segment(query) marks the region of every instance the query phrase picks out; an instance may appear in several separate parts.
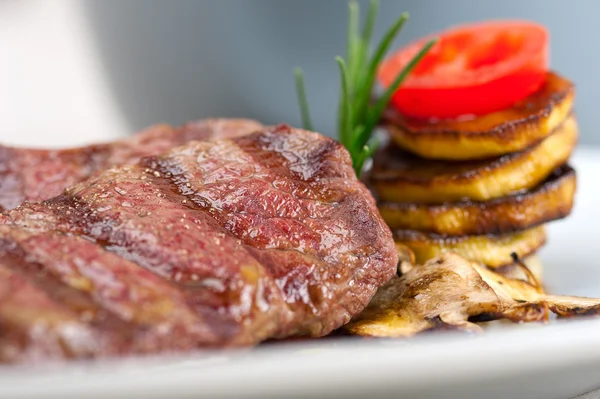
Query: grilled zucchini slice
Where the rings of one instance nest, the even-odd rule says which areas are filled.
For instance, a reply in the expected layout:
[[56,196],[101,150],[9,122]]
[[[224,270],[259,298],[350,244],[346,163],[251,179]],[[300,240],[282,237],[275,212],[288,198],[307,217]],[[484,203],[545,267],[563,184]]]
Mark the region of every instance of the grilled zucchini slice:
[[543,182],[553,171],[568,160],[578,140],[578,127],[574,116],[570,115],[551,135],[535,146],[520,152],[506,155],[491,160],[455,162],[426,160],[415,156],[399,149],[393,145],[388,145],[376,154],[368,181],[380,200],[391,202],[408,202],[434,204],[459,201],[469,199],[475,201],[486,201],[507,196],[523,190],[529,190]]
[[546,235],[544,225],[510,234],[498,235],[484,235],[453,237],[445,237],[438,235],[406,230],[395,230],[394,235],[396,243],[405,245],[411,249],[415,256],[416,264],[422,264],[435,257],[451,252],[456,253],[469,260],[481,263],[492,268],[496,268],[514,263],[512,256],[513,253],[522,259],[535,252],[546,243]]
[[540,185],[532,190],[484,202],[464,201],[437,205],[409,203],[379,202],[378,207],[382,216],[392,230],[403,229],[423,231],[450,236],[474,235],[507,233],[532,227],[568,216],[572,209],[576,185],[576,173],[570,166],[566,165],[554,170],[550,177]]
[[502,155],[522,150],[531,146],[551,134],[572,110],[574,95],[574,84],[555,73],[549,72],[544,86],[536,93],[508,109],[469,119],[445,120],[434,121],[405,119],[391,108],[386,113],[384,123],[395,141],[400,147],[426,158],[450,160],[463,160],[480,159]]

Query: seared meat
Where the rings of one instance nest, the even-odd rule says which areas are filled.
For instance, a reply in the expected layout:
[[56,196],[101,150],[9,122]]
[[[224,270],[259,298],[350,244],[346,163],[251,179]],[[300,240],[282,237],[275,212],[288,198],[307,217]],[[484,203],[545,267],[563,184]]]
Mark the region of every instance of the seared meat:
[[0,146],[0,210],[12,209],[26,200],[33,201],[41,201],[58,195],[67,187],[83,180],[95,172],[112,166],[136,163],[141,157],[156,155],[193,140],[203,140],[211,138],[221,138],[232,137],[250,133],[261,129],[262,125],[252,120],[242,119],[208,119],[186,124],[176,129],[165,124],[151,127],[130,138],[112,143],[93,145],[86,147],[61,150],[47,150],[4,147]]
[[43,203],[26,203],[3,215],[0,240],[0,360],[6,362],[53,358],[82,358],[125,353],[182,350],[191,348],[256,344],[262,340],[296,335],[321,336],[343,325],[366,306],[376,290],[395,274],[398,257],[390,231],[379,215],[372,195],[355,177],[348,152],[339,143],[315,133],[279,126],[237,138],[193,142],[162,155],[144,158],[140,163],[108,169]]

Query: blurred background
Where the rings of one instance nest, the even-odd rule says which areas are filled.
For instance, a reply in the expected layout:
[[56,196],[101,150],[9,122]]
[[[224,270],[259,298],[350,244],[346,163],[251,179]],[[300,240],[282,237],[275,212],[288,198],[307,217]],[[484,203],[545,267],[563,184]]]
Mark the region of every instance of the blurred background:
[[[211,116],[252,117],[269,124],[283,122],[300,125],[292,72],[295,66],[302,66],[306,74],[308,94],[316,129],[329,135],[334,132],[339,82],[334,56],[345,52],[347,0],[51,0],[0,0],[0,138],[3,142],[42,146],[76,145],[92,141],[107,140],[130,134],[148,125],[159,122],[178,124],[188,120]],[[463,0],[383,0],[376,33],[377,39],[401,12],[408,11],[411,17],[395,45],[400,46],[417,37],[464,22],[498,18],[525,18],[544,23],[551,31],[551,66],[574,81],[577,86],[576,106],[584,144],[600,144],[600,118],[595,118],[600,86],[600,54],[595,50],[600,2],[593,0],[570,2],[558,0],[511,0],[495,1]],[[366,11],[367,1],[361,1],[362,9]]]

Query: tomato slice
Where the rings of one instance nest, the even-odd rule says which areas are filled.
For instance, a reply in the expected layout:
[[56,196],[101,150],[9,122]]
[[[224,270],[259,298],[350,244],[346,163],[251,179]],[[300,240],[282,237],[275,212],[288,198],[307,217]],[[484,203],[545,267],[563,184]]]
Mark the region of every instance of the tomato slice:
[[[544,81],[548,67],[548,31],[542,26],[528,21],[494,21],[461,26],[436,35],[440,39],[407,78],[392,98],[392,104],[406,116],[421,118],[453,118],[464,115],[480,115],[504,109],[525,98],[540,88]],[[431,37],[419,40],[398,51],[382,63],[378,72],[378,80],[384,88],[391,84],[399,72],[417,53]]]

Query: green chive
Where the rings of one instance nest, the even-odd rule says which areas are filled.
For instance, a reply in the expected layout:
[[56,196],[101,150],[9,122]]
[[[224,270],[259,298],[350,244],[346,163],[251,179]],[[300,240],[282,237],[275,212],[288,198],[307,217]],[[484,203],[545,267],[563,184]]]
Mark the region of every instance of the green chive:
[[[349,74],[349,82],[352,82],[350,80],[358,69],[358,65],[356,64],[357,54],[361,45],[359,36],[358,35],[359,13],[359,8],[358,4],[355,0],[351,0],[348,5],[348,16],[347,39],[347,56],[346,54],[347,67]],[[352,96],[352,87],[349,85],[349,92]]]
[[371,0],[365,23],[361,37],[360,44],[357,54],[356,67],[356,71],[352,77],[353,81],[357,82],[356,87],[361,88],[362,77],[365,75],[364,67],[366,63],[377,14],[379,5],[378,0]]
[[[365,110],[369,103],[376,77],[378,67],[388,50],[391,44],[403,26],[408,17],[408,13],[403,13],[395,22],[386,33],[382,41],[377,48],[373,57],[369,63],[366,73],[364,82],[361,82],[361,88],[357,96],[356,106],[355,111],[360,110]],[[364,119],[356,121],[359,123],[365,123]]]
[[357,160],[354,164],[354,168],[357,176],[360,177],[365,161],[373,156],[373,155],[379,147],[380,143],[377,138],[374,138],[369,141],[369,143],[364,146],[361,152],[357,158]]
[[377,14],[379,5],[379,2],[376,0],[371,0],[370,2],[369,9],[367,15],[365,24],[362,35],[362,41],[367,47],[371,41]]
[[384,93],[376,103],[374,107],[370,111],[365,126],[362,137],[358,138],[359,142],[366,141],[369,137],[364,132],[369,132],[375,128],[394,93],[397,91],[401,84],[408,75],[418,64],[439,39],[435,38],[427,42],[417,54],[402,70],[397,76],[392,84],[388,87]]
[[339,133],[342,144],[348,148],[352,144],[348,140],[350,139],[349,134],[352,128],[350,125],[350,121],[352,120],[351,109],[349,98],[348,72],[347,67],[343,59],[339,56],[335,59],[338,65],[340,71],[341,85],[340,113],[339,128]]
[[[369,59],[369,50],[379,5],[379,0],[371,0],[362,31],[359,33],[360,10],[356,0],[351,0],[348,6],[347,59],[335,57],[339,68],[341,85],[338,109],[338,138],[351,155],[355,172],[359,177],[366,160],[372,157],[379,145],[376,138],[371,137],[376,126],[393,95],[403,81],[435,43],[435,39],[428,42],[421,50],[403,69],[375,104],[370,105],[373,88],[376,80],[377,70],[393,41],[402,28],[409,15],[404,12],[388,30]],[[296,87],[303,123],[306,129],[312,130],[302,71],[296,69]]]

